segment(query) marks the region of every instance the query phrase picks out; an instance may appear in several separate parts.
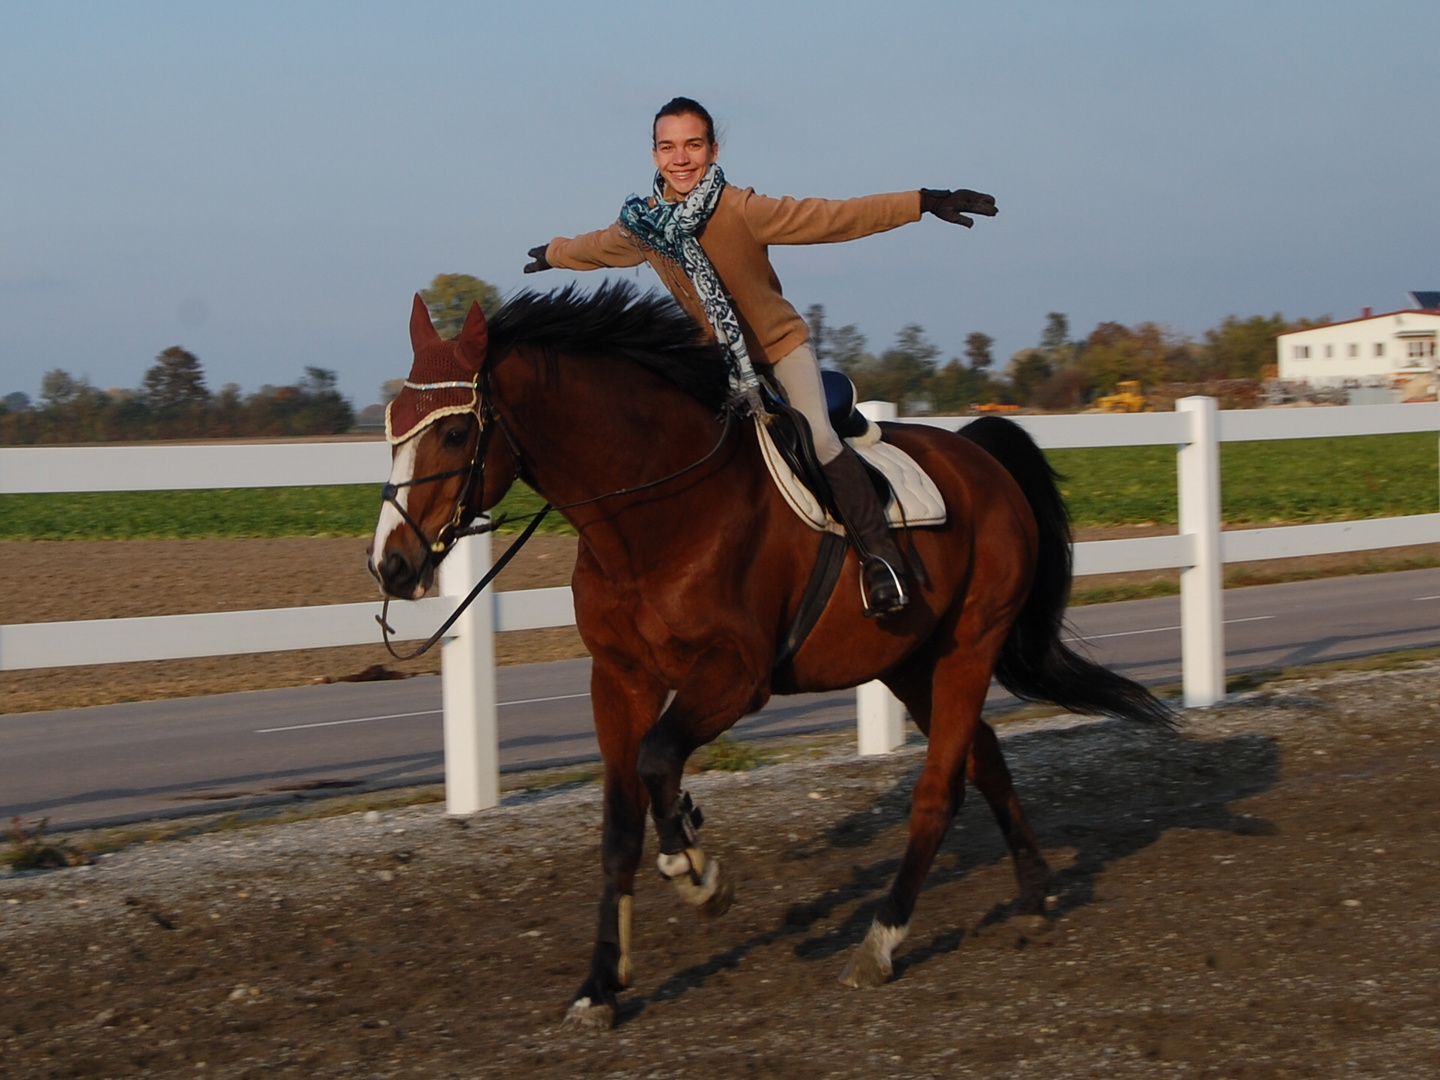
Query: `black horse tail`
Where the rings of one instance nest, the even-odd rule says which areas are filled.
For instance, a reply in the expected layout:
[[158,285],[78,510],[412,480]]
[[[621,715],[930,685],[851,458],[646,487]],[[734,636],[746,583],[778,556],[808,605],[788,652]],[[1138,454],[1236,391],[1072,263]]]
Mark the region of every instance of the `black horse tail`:
[[1062,634],[1073,570],[1069,514],[1056,483],[1058,476],[1031,437],[1020,426],[1002,417],[981,417],[958,432],[985,450],[1009,471],[1028,500],[1038,525],[1039,543],[1036,569],[1031,591],[1002,648],[994,673],[998,681],[1021,700],[1047,701],[1079,714],[1100,714],[1165,726],[1173,724],[1172,712],[1141,685],[1076,653],[1063,643]]

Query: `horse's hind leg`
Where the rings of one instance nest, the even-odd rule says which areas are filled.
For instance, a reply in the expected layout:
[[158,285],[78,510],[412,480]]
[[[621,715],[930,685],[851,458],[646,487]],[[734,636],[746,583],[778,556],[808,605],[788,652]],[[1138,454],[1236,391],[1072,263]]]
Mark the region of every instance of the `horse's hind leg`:
[[997,738],[992,728],[981,719],[977,726],[967,766],[968,778],[987,800],[1011,853],[1020,891],[1018,909],[1024,914],[1043,914],[1050,871],[1023,813]]
[[891,888],[877,910],[867,937],[852,955],[840,982],[856,988],[883,984],[892,974],[892,953],[906,936],[915,904],[939,846],[963,799],[966,767],[990,678],[993,645],[988,650],[983,643],[968,653],[952,652],[940,660],[933,674],[933,707],[927,694],[905,692],[917,679],[900,674],[892,684],[907,702],[911,697],[922,712],[911,711],[929,735],[926,763],[914,788],[907,848]]
[[634,881],[642,853],[648,795],[636,770],[640,734],[663,705],[666,690],[636,671],[623,670],[597,656],[592,671],[592,704],[604,765],[604,802],[602,848],[604,886],[599,909],[599,925],[589,975],[574,996],[564,1019],[567,1024],[607,1028],[613,1025],[618,992],[629,986],[633,975],[630,951]]

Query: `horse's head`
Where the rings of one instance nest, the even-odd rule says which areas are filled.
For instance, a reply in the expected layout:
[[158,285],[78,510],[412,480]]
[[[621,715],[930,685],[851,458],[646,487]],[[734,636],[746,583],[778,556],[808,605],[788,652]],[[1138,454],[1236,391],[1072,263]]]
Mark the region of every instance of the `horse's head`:
[[499,500],[515,479],[516,469],[504,439],[492,439],[495,421],[483,394],[489,331],[479,304],[472,304],[460,334],[453,339],[442,339],[434,328],[424,301],[417,294],[410,325],[414,362],[401,392],[386,409],[386,435],[393,448],[392,470],[370,550],[369,568],[387,595],[418,600],[432,583],[435,570],[464,526]]

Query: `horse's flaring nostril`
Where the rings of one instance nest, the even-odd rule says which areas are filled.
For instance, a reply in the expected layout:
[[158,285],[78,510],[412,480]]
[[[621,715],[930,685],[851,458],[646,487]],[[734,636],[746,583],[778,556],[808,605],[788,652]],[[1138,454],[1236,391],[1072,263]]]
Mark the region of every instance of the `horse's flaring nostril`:
[[408,594],[415,578],[415,571],[408,560],[398,553],[391,552],[379,563],[379,575],[382,583],[387,590],[395,595]]

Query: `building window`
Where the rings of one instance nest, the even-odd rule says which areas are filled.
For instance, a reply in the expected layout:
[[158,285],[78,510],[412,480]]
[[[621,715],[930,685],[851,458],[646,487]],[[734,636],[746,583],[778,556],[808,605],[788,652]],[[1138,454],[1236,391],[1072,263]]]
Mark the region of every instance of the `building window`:
[[1383,357],[1385,354],[1385,348],[1384,343],[1375,343],[1374,348],[1374,355],[1377,357]]
[[1351,343],[1348,347],[1348,356],[1352,358],[1358,357],[1359,352],[1358,349],[1358,344]]
[[1410,340],[1407,351],[1409,359],[1422,359],[1436,356],[1436,342],[1432,340]]
[[1325,347],[1325,356],[1327,359],[1333,357],[1333,346],[1328,344]]
[[1293,355],[1294,359],[1308,359],[1310,355],[1310,346],[1298,345],[1293,347]]

